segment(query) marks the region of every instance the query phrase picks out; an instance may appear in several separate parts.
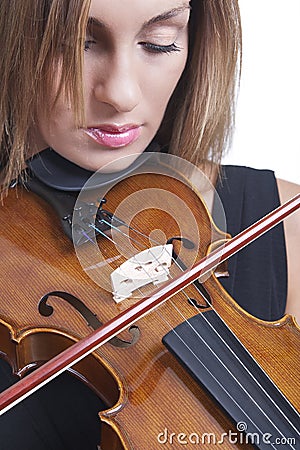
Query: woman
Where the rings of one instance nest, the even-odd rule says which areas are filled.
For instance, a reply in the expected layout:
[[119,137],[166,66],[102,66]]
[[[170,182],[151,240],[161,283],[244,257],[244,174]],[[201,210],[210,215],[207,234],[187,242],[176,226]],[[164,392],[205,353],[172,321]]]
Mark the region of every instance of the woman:
[[[10,182],[22,172],[29,158],[48,147],[69,161],[89,171],[94,171],[124,156],[142,153],[155,138],[162,150],[182,157],[200,167],[217,187],[225,207],[230,233],[235,234],[235,228],[243,227],[277,205],[299,192],[299,186],[275,179],[272,173],[233,168],[220,169],[219,163],[229,141],[234,119],[234,99],[239,72],[241,33],[237,0],[206,1],[170,0],[115,0],[108,2],[104,0],[40,0],[22,2],[0,1],[1,41],[6,43],[1,60],[1,159],[3,192],[7,191]],[[247,282],[247,264],[254,265],[261,257],[255,249],[252,262],[240,262],[241,274],[236,273],[236,259],[231,264],[232,275],[224,284],[237,301],[252,314],[267,320],[278,319],[285,311],[299,317],[298,291],[300,286],[298,261],[300,216],[296,214],[285,223],[288,288],[286,292],[286,259],[282,229],[272,237],[280,239],[276,251],[284,268],[271,265],[270,276],[261,295],[255,302],[243,292],[257,275],[254,270]],[[38,425],[35,418],[25,427],[29,434],[27,448],[83,449],[94,448],[99,442],[96,425],[89,443],[87,425],[74,425],[70,439],[58,430],[51,408],[45,413],[49,397],[61,395],[49,393],[37,400],[36,408],[43,412],[42,429],[37,431]],[[257,192],[235,200],[235,208],[240,208],[242,202],[251,214],[237,225],[235,210],[231,210],[231,193],[239,191],[247,178],[247,189],[258,188]],[[67,379],[54,392],[81,390]],[[4,449],[17,448],[22,439],[13,443],[10,436]],[[261,203],[252,215],[253,205],[248,201],[252,194],[252,200],[260,199]],[[277,270],[280,276],[276,298],[271,279],[277,279]],[[92,399],[94,412],[101,408],[96,399]],[[260,278],[252,289],[259,290],[263,282]],[[19,421],[23,423],[24,416],[16,412]],[[85,393],[79,393],[79,400],[87,398]],[[264,191],[273,193],[262,199]],[[273,243],[265,245],[271,252]],[[67,409],[76,410],[76,405]]]

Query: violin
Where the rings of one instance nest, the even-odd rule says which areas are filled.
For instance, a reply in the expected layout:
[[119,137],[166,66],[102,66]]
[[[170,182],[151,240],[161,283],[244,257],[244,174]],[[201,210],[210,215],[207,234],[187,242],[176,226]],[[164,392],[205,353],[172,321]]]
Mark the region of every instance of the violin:
[[300,195],[236,237],[231,238],[216,227],[201,196],[188,177],[159,170],[159,173],[135,172],[105,187],[105,194],[96,189],[87,189],[75,199],[69,194],[68,201],[74,202],[74,215],[62,217],[72,228],[74,247],[48,202],[19,185],[17,207],[15,189],[11,189],[2,209],[2,222],[6,224],[1,237],[1,271],[6,274],[6,289],[1,295],[0,346],[2,354],[22,380],[0,395],[0,407],[2,413],[63,371],[72,368],[72,373],[96,391],[108,407],[99,413],[102,424],[101,449],[121,449],[196,448],[219,444],[224,448],[280,448],[273,439],[285,439],[286,448],[296,448],[299,443],[299,327],[290,315],[273,322],[266,322],[252,316],[241,308],[219,283],[216,275],[225,271],[223,264],[229,256],[266,231],[300,206]]

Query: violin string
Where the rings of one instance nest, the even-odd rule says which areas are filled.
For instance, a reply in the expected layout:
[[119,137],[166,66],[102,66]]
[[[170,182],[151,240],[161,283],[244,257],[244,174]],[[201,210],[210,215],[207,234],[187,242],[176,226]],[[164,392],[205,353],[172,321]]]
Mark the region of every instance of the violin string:
[[[257,384],[264,393],[295,430],[298,434],[298,431],[279,407],[261,385],[255,377],[244,364],[236,354],[232,348],[227,344],[214,327],[205,316],[204,314],[201,314],[201,318],[205,320],[217,336],[218,337]],[[224,363],[207,344],[205,341],[204,343],[234,379],[240,386],[258,408],[283,437],[284,437],[282,433],[251,396],[235,377]],[[143,233],[126,224],[124,221],[114,218],[116,220],[123,225],[140,235],[148,239],[155,244],[159,244],[159,243]],[[196,330],[189,322],[182,313],[170,299],[169,301],[172,305],[182,317],[184,321],[186,321],[198,338],[203,339]],[[215,310],[213,306],[196,287],[196,288],[199,293],[225,324],[229,331],[234,335],[232,331]],[[104,219],[101,221],[128,238],[130,236]],[[192,351],[184,340],[178,336],[187,348],[193,353]],[[182,272],[182,269],[173,257],[172,260]],[[101,231],[101,233],[103,236],[114,242],[111,238]],[[139,245],[145,245],[130,237],[130,239]],[[174,330],[165,318],[161,317],[170,328]],[[183,293],[189,300],[189,297],[183,289]],[[228,395],[228,393],[221,383],[220,385]],[[246,412],[240,407],[244,414],[248,417]],[[196,357],[202,365],[203,364],[198,357]],[[99,232],[98,227],[93,227]],[[197,310],[197,306],[193,305],[196,310]],[[278,390],[280,392],[275,383],[274,385]],[[146,270],[145,271],[146,275],[149,276]],[[252,355],[248,352],[252,359],[253,359]],[[155,255],[152,256],[156,259]],[[258,429],[258,426],[254,424]],[[291,448],[295,448],[292,445]]]
[[[176,329],[171,330],[174,332],[176,336],[194,357],[202,366],[209,374],[219,386],[228,396],[234,403],[237,407],[256,428],[263,436],[264,433],[259,427],[251,418],[242,407],[234,398],[230,393],[224,386],[222,383],[210,370],[201,360],[197,355],[188,345],[184,339],[177,333]],[[250,399],[255,405],[264,414],[260,407],[257,403],[248,393],[228,368],[223,362],[208,345],[201,335],[198,336],[207,347],[212,354],[216,357],[229,374],[236,381],[249,397]],[[156,312],[160,317],[163,322],[167,323],[167,321],[157,310]],[[277,448],[271,443],[269,444],[274,448]],[[189,324],[193,331],[195,331],[191,325]],[[282,433],[279,431],[282,436],[284,437]],[[292,450],[295,447],[291,446]],[[270,422],[274,425],[272,421]],[[269,420],[269,417],[266,418]],[[170,324],[167,325],[171,326]]]
[[[276,408],[290,424],[295,430],[298,434],[298,431],[290,421],[281,409],[263,387],[254,375],[249,370],[231,347],[226,342],[204,314],[201,314],[201,318],[206,322],[216,335],[227,348],[233,356],[241,365],[247,372],[262,391],[266,395]],[[218,316],[223,323],[229,331],[239,342],[247,352],[252,359],[256,362],[251,354],[241,342],[235,335],[223,319],[215,309],[209,300],[204,297],[201,291],[195,286],[198,292],[207,302],[212,309]],[[170,298],[169,303],[174,307],[181,316],[183,320],[188,322],[189,325],[197,336],[201,338],[201,337],[191,324],[189,323],[187,319],[178,308]],[[155,241],[148,236],[128,225],[123,221],[117,220],[121,223],[137,233],[157,244],[160,242]],[[281,391],[277,387],[264,371],[265,374],[272,383],[279,393],[282,395]],[[173,258],[172,259],[177,266],[182,272],[182,269]],[[189,299],[189,297],[184,290],[180,291]],[[298,412],[294,408],[290,403],[290,405],[298,415]],[[115,231],[120,231],[117,227],[113,227],[117,230]],[[170,324],[166,322],[170,328],[172,328]],[[196,306],[192,304],[197,311],[198,311]],[[125,233],[121,232],[127,236],[125,237],[129,236]],[[108,221],[106,225],[109,225]],[[152,256],[155,258],[155,255]]]
[[[215,309],[213,305],[203,294],[195,285],[196,290],[200,294],[210,307],[214,311],[218,317],[226,327],[229,332],[235,337],[247,352],[250,357],[254,360],[253,356],[228,326],[227,324],[217,311]],[[249,371],[239,357],[235,354],[234,350],[230,347],[214,327],[209,321],[205,315],[201,315],[213,331],[228,349],[237,360],[241,364],[245,370]],[[138,234],[148,239],[152,242],[156,244],[160,244],[160,242],[156,241],[138,230],[126,224],[127,223],[117,218],[113,218],[118,221],[132,230]],[[178,312],[182,317],[185,322],[187,319],[178,308],[172,301],[172,299],[168,299],[172,305]],[[173,262],[179,269],[182,273],[183,269],[179,265],[176,260],[172,257]],[[256,381],[263,391],[265,389],[260,385],[259,381],[255,378],[251,372],[249,372],[254,381]],[[268,378],[281,395],[281,392],[278,388],[268,376]],[[180,291],[189,299],[189,297],[184,290]],[[192,303],[190,303],[195,309],[198,312],[197,306]],[[271,397],[270,399],[274,404],[274,406],[278,407]],[[290,406],[294,408],[295,413],[299,414],[293,406],[293,405]],[[119,231],[119,229],[115,227],[116,230]],[[128,236],[125,232],[124,235]],[[267,392],[264,393],[268,396]],[[109,225],[108,221],[106,225]],[[264,372],[267,377],[268,375]],[[155,258],[155,255],[152,256]],[[196,330],[193,331],[196,332]]]
[[[95,226],[91,224],[92,229],[93,228],[99,233],[103,236],[107,238],[113,243],[115,244],[114,240],[108,236],[102,231]],[[134,284],[135,290],[139,292],[142,298],[143,294],[140,288],[136,284],[135,280],[131,279],[133,286]],[[129,235],[123,232],[117,228],[110,224],[110,227],[114,229],[119,233],[127,238]],[[140,246],[142,246],[140,242],[132,238],[130,238],[131,242],[134,242]],[[145,268],[142,265],[141,268],[146,275],[146,277],[149,277],[149,275]],[[121,266],[119,266],[119,270],[124,273],[123,274],[126,279],[127,275],[123,270]],[[155,255],[153,253],[150,247],[149,252],[156,260],[156,259]],[[103,219],[103,223],[109,225],[109,222],[104,221]],[[148,248],[145,245],[144,248]],[[133,257],[134,258],[135,254]]]
[[[131,237],[126,233],[121,230],[117,227],[111,224],[104,219],[101,221],[105,224],[111,226],[109,227],[115,230],[119,233],[127,238],[129,237],[131,239],[129,240],[139,245],[140,246],[142,246],[141,242]],[[132,230],[136,232],[138,234],[143,235],[143,237],[147,237],[148,238],[147,236],[131,227],[123,222],[122,221],[122,225],[127,226],[127,228]],[[154,243],[159,244],[159,243],[154,241],[154,240],[149,237],[149,241],[150,240]],[[100,232],[97,227],[93,226],[92,226],[95,230]],[[113,240],[111,241],[115,243]],[[146,248],[145,244],[144,247],[145,248]]]
[[[299,432],[290,420],[278,406],[276,403],[264,388],[258,381],[245,365],[242,360],[238,357],[234,351],[214,327],[204,314],[200,314],[201,319],[204,320],[217,336],[224,345],[231,353],[237,360],[270,401],[272,402],[275,407],[283,416],[295,431],[299,434]],[[202,337],[189,321],[186,321],[188,325],[195,334],[200,339],[213,355],[221,364],[225,369],[228,373],[241,388],[256,406],[269,421],[283,437],[285,437],[273,422],[271,419],[257,403],[253,397],[248,393],[246,389],[235,376],[221,359]],[[188,346],[184,339],[183,340],[173,328],[172,330],[181,341],[194,355],[199,362],[209,371],[203,364],[201,361]],[[170,322],[157,311],[161,318],[168,326],[172,328]],[[177,306],[173,304],[174,309],[176,309],[179,315],[184,319],[184,316]],[[245,411],[241,408],[245,415],[247,415]],[[227,393],[226,389],[222,386],[225,392]]]
[[[96,226],[92,224],[88,225],[92,228],[102,236],[107,239],[114,244],[115,244],[115,243],[112,238],[111,238],[105,233],[101,230],[96,227]],[[90,239],[91,242],[95,245],[97,244],[93,241],[95,240]]]
[[[93,224],[90,224],[90,228],[91,227],[101,235],[105,238],[107,239],[115,245],[115,241],[109,236],[108,235]],[[143,296],[143,294],[139,287],[140,286],[137,286],[135,281],[136,280],[132,279],[132,284],[134,285],[135,289],[135,290],[139,292],[141,297]],[[122,266],[119,266],[119,270],[122,272],[123,272],[124,277],[127,278],[127,274],[123,271]],[[117,229],[118,232],[120,232],[127,237],[130,237],[125,233],[121,232],[121,230]],[[149,276],[146,270],[145,270],[143,266],[142,269],[146,274],[147,278]],[[96,241],[95,243],[92,239],[93,244],[97,246]],[[110,224],[109,223],[103,220],[103,223]],[[135,240],[135,242],[141,245],[140,242],[139,242]],[[111,225],[110,226],[113,228],[116,228]]]
[[[133,231],[137,234],[147,239],[152,243],[156,245],[161,245],[160,241],[155,240],[149,236],[146,235],[140,231],[128,225],[123,221],[119,219],[115,218],[113,219],[117,221],[128,228],[129,229]],[[130,239],[134,242],[139,244],[142,249],[148,249],[150,254],[151,254],[156,261],[159,262],[156,257],[151,250],[151,246],[150,248],[146,247],[146,245],[142,244],[138,241],[137,240],[130,237]],[[129,235],[121,231],[118,227],[114,226],[108,222],[104,219],[103,221],[106,225],[110,225],[111,227],[112,228],[118,232],[120,232],[127,237],[129,237]],[[183,270],[178,263],[175,258],[171,255],[168,256],[170,256],[172,261],[181,272],[183,272]],[[185,290],[180,291],[184,294],[187,300],[190,300],[188,294],[186,294]],[[196,288],[198,292],[203,298],[205,301],[206,299],[198,288]],[[169,275],[169,273],[165,267],[162,267],[162,270],[164,270],[166,275]],[[145,273],[149,276],[146,270]]]
[[[288,422],[289,420],[284,413],[279,407],[276,403],[259,382],[253,374],[249,370],[245,365],[241,359],[237,356],[234,350],[230,347],[211,323],[205,315],[201,315],[202,319],[206,321],[206,322],[221,341],[224,344],[234,357],[248,373],[255,382],[264,393],[285,418]],[[201,291],[195,286],[198,292],[207,302],[207,303],[218,316],[226,327],[234,337],[238,339],[223,319],[215,309],[209,300],[204,297]],[[181,316],[182,316],[183,320],[188,322],[194,333],[199,337],[197,332],[187,320],[187,319],[178,308],[171,299],[168,300],[175,310],[176,309]],[[123,221],[116,219],[121,223],[137,233],[157,244],[160,242],[155,241],[141,232],[128,225]],[[253,360],[253,357],[241,342],[239,339],[239,342],[247,352]],[[280,394],[281,394],[280,390],[276,386],[269,377],[268,377]],[[174,258],[172,258],[174,263],[182,270]],[[182,293],[189,299],[189,297],[183,289]],[[198,311],[196,306],[192,304],[197,311]],[[116,230],[119,231],[119,229],[115,227]],[[127,237],[127,233],[122,233],[125,234]],[[108,221],[106,225],[109,225]],[[264,370],[265,375],[268,376],[265,372]],[[168,325],[172,328],[170,324]],[[293,410],[297,413],[295,409]],[[290,425],[293,427],[293,424]],[[293,407],[293,405],[290,406]]]

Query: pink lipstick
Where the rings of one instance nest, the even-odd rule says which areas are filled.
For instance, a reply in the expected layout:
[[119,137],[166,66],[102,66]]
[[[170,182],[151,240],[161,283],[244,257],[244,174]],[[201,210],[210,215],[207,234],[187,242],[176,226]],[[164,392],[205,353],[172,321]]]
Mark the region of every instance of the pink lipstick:
[[140,136],[141,132],[141,126],[133,124],[129,124],[121,126],[109,125],[110,124],[105,124],[94,127],[90,127],[84,130],[85,133],[100,145],[111,148],[118,148],[126,146],[133,143]]

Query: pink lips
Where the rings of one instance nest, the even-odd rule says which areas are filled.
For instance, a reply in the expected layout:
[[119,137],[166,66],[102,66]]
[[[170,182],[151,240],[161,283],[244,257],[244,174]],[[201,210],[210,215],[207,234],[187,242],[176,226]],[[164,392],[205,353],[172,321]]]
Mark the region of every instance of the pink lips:
[[118,127],[118,126],[111,125],[105,124],[98,127],[91,127],[84,130],[84,132],[100,145],[111,148],[118,148],[123,147],[132,143],[140,136],[141,132],[141,126],[137,125],[130,124]]

